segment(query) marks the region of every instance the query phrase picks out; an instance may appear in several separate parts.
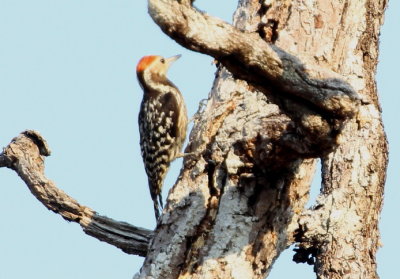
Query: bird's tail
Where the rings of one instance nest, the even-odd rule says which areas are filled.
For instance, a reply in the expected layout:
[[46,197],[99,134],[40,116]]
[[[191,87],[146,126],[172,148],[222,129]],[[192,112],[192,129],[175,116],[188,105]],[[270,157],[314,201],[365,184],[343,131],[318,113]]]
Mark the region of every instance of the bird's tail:
[[149,179],[149,188],[154,207],[154,209],[157,222],[158,221],[162,211],[163,207],[162,195],[161,195],[163,179],[165,174],[165,172],[158,171],[155,175],[152,173],[148,174],[148,176],[153,178],[154,179]]
[[154,209],[156,220],[158,221],[160,217],[160,212],[162,212],[163,206],[162,196],[161,193],[153,195],[153,193],[152,193],[152,197]]

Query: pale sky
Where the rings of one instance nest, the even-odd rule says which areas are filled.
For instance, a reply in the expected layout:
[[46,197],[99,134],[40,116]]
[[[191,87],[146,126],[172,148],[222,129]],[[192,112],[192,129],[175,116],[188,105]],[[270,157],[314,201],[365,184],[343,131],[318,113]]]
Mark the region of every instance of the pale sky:
[[[182,53],[182,58],[174,64],[168,75],[182,91],[187,103],[189,116],[194,114],[201,99],[206,98],[210,90],[215,70],[212,58],[186,50],[163,34],[147,14],[147,1],[107,0],[0,0],[0,100],[2,116],[0,136],[0,148],[5,146],[24,129],[36,129],[47,139],[53,154],[46,159],[46,175],[62,189],[80,202],[109,217],[150,229],[155,225],[154,214],[139,150],[137,118],[142,92],[136,80],[135,67],[140,57],[150,54],[169,56]],[[144,258],[126,254],[114,247],[85,235],[77,224],[68,223],[59,216],[47,210],[35,199],[15,172],[2,168],[0,172],[0,215],[2,222],[0,233],[0,279],[30,278],[85,279],[131,278],[140,268]],[[377,254],[380,278],[391,278],[398,273],[398,222],[400,191],[398,186],[400,177],[398,169],[399,164],[400,134],[397,126],[399,99],[396,70],[400,62],[398,51],[400,2],[392,0],[387,11],[381,39],[381,51],[377,79],[385,126],[390,144],[390,159],[381,229],[383,246]],[[291,262],[293,251],[287,250],[277,262],[269,278],[313,278],[312,267]],[[230,22],[237,1],[198,0],[195,5],[209,13]],[[165,183],[164,197],[167,196],[169,186],[174,183],[181,164],[179,160],[174,162]],[[314,193],[319,189],[317,181],[313,186]]]

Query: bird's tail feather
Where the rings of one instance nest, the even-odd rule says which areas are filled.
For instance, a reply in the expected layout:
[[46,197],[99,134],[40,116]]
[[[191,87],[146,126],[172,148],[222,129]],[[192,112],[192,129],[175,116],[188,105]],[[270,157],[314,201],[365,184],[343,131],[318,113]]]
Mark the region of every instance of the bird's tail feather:
[[155,200],[153,200],[154,209],[155,215],[156,220],[158,221],[160,217],[160,211],[159,204],[156,198]]
[[160,216],[160,212],[162,212],[163,206],[162,196],[161,193],[160,194],[152,196],[154,208],[156,220],[159,220]]

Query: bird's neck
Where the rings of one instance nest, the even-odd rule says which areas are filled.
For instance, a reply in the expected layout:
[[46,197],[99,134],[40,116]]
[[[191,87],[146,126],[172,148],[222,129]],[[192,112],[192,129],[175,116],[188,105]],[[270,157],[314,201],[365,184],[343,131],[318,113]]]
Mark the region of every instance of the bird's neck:
[[138,79],[144,91],[161,92],[174,92],[177,90],[176,86],[163,75],[156,74],[149,72],[144,71],[144,72],[138,74]]

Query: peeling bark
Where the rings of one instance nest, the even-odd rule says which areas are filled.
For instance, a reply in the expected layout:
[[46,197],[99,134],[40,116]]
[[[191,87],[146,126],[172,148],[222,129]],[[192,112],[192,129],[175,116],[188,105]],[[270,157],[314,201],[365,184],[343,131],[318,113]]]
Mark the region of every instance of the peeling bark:
[[[314,263],[318,278],[376,278],[375,253],[379,239],[377,225],[381,205],[386,165],[387,150],[373,78],[377,61],[377,33],[381,24],[385,2],[371,4],[371,1],[346,1],[335,3],[328,1],[240,1],[233,26],[195,10],[186,2],[149,0],[149,13],[164,32],[183,46],[212,56],[221,63],[207,106],[193,130],[187,152],[201,152],[201,158],[185,160],[185,167],[169,196],[166,210],[138,279],[149,277],[158,278],[264,278],[268,273],[276,257],[293,242],[298,244],[295,261]],[[317,156],[323,159],[323,186],[317,204],[310,210],[304,209],[309,187]],[[372,47],[365,49],[365,38],[373,38]],[[377,197],[371,208],[371,197]],[[318,91],[326,88],[334,93]]]

